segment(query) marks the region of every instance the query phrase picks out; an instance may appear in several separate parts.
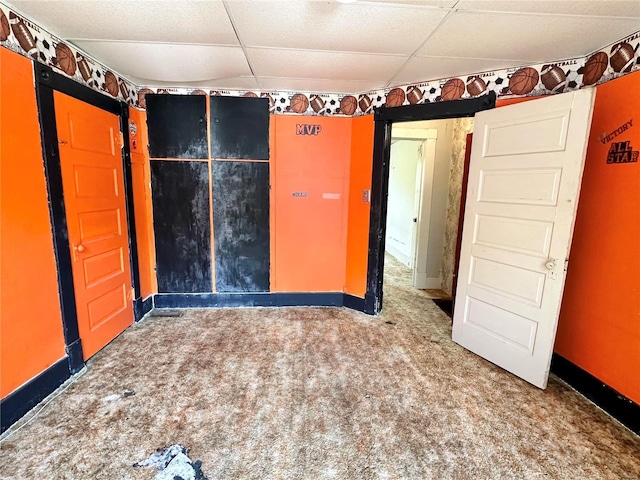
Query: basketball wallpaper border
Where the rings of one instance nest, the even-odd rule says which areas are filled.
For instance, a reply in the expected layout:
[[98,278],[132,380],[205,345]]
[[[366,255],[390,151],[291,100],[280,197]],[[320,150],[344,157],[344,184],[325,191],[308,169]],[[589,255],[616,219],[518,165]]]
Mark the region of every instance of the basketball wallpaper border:
[[422,82],[363,92],[327,93],[323,92],[254,91],[213,88],[164,87],[137,85],[93,58],[81,50],[57,37],[0,2],[0,46],[49,66],[58,72],[105,95],[124,101],[134,107],[145,109],[145,95],[149,93],[249,97],[260,97],[269,99],[269,110],[272,114],[360,116],[373,113],[373,109],[382,106],[393,107],[472,98],[494,92],[500,98],[547,95],[566,92],[603,83],[640,69],[640,30],[589,55],[556,61],[474,73],[450,78],[426,80]]

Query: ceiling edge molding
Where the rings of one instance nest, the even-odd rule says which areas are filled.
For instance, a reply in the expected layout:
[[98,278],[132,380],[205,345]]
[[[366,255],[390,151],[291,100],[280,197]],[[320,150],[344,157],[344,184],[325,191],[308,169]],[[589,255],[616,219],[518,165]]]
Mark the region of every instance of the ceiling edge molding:
[[[402,85],[372,91],[349,93],[232,90],[211,88],[151,87],[137,85],[84,52],[47,31],[25,16],[0,2],[0,46],[52,67],[58,72],[99,92],[140,108],[145,108],[144,96],[148,93],[190,94],[262,97],[269,99],[270,112],[274,114],[327,115],[356,116],[372,113],[374,107],[388,107],[472,98],[494,91],[499,98],[548,95],[601,84],[640,69],[640,30],[588,55],[559,61],[527,65]],[[4,25],[9,25],[8,33]]]

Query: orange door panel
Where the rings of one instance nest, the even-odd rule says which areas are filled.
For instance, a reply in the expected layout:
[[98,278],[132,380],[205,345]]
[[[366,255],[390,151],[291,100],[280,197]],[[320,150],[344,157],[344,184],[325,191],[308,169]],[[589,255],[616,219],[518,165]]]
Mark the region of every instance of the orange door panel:
[[346,249],[346,219],[348,200],[348,174],[350,151],[351,118],[283,117],[277,119],[275,131],[275,152],[272,162],[275,243],[272,270],[276,290],[283,292],[341,292],[344,286]]
[[55,91],[54,95],[66,214],[68,227],[79,330],[85,360],[95,354],[133,322],[133,316],[129,254],[119,120],[117,116]]

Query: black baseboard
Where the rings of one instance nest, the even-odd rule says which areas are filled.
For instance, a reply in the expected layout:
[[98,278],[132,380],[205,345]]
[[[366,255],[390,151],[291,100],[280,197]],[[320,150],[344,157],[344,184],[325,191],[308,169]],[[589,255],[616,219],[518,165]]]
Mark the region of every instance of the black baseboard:
[[376,309],[376,296],[370,293],[366,293],[365,296],[365,304],[364,313],[371,315],[376,315],[380,312]]
[[311,306],[342,307],[344,294],[340,292],[323,292],[301,293],[294,292],[296,293],[274,293],[276,300],[276,306]]
[[68,367],[71,374],[75,374],[79,372],[85,365],[83,354],[82,346],[80,337],[77,340],[66,346],[65,350],[66,350],[68,361]]
[[589,373],[554,352],[550,371],[553,373],[632,431],[640,436],[640,406],[604,383]]
[[134,311],[134,319],[136,323],[145,316],[149,312],[153,309],[153,301],[154,295],[150,295],[144,300],[140,297],[136,298],[133,305]]
[[362,312],[365,312],[365,299],[361,298],[345,293],[343,296],[343,306],[348,308]]
[[0,432],[3,432],[26,414],[31,409],[54,391],[71,376],[69,365],[69,360],[65,357],[57,362],[25,384],[0,401],[0,418],[1,428]]
[[266,293],[205,293],[189,294],[185,293],[175,294],[160,293],[154,295],[154,308],[211,308],[234,307],[267,307],[290,306],[343,306],[343,294],[338,292],[286,293],[264,292]]

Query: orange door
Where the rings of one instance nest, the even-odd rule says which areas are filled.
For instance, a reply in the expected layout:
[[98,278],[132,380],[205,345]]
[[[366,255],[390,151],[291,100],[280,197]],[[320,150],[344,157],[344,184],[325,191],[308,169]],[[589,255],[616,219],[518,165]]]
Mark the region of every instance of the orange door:
[[55,91],[54,96],[66,213],[68,228],[79,330],[85,361],[113,339],[133,322],[133,316],[129,254],[119,120],[117,116]]

